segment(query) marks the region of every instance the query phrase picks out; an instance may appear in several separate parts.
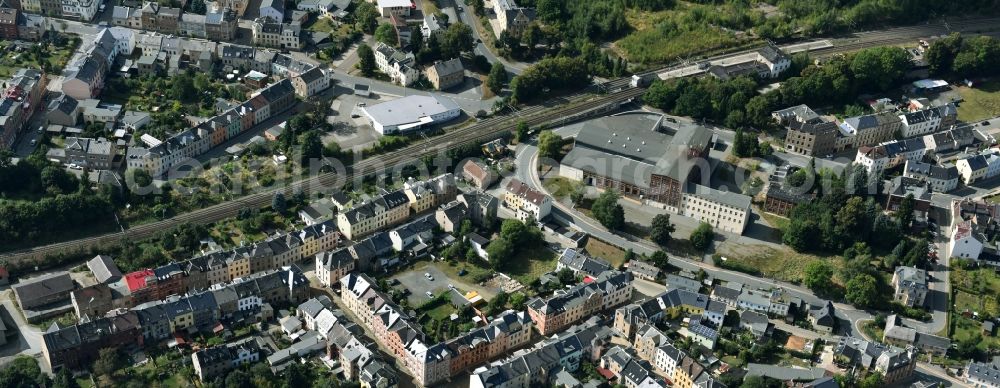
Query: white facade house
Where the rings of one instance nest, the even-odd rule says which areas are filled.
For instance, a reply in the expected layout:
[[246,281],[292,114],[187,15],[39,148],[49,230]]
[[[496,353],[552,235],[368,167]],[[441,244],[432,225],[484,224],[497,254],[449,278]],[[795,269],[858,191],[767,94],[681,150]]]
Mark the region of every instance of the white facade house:
[[379,41],[373,49],[376,61],[376,65],[380,71],[389,76],[393,81],[403,86],[407,86],[419,79],[420,73],[415,66],[415,58],[412,53],[400,51]]
[[325,16],[329,14],[329,12],[336,8],[332,0],[303,0],[296,4],[296,9],[304,11],[313,11]]
[[964,159],[956,160],[955,165],[965,184],[970,184],[980,180],[990,179],[1000,174],[1000,151],[994,149],[990,149],[976,155]]
[[414,7],[414,4],[409,0],[379,0],[377,3],[381,16],[387,18],[393,15],[398,16],[409,16],[411,11]]
[[654,358],[653,363],[654,370],[662,374],[672,381],[675,381],[675,375],[677,367],[686,356],[684,352],[678,349],[671,344],[666,344],[657,348]]
[[749,221],[751,197],[738,193],[721,191],[698,185],[694,185],[693,192],[683,194],[681,204],[681,212],[684,216],[708,223],[714,228],[732,233],[742,234]]
[[877,176],[887,169],[890,169],[910,161],[918,162],[923,158],[927,151],[926,146],[922,139],[917,138],[900,141],[895,140],[882,143],[876,146],[863,146],[858,149],[854,163],[860,165],[864,166],[870,176]]
[[99,0],[62,0],[61,2],[63,17],[74,19],[87,22],[93,20],[99,10],[99,7],[102,2]]
[[758,50],[756,60],[768,68],[770,77],[775,78],[790,67],[791,63],[791,58],[775,45],[770,44]]
[[898,115],[903,124],[902,131],[903,137],[911,137],[924,135],[938,131],[941,126],[942,120],[938,108],[932,108],[911,112]]
[[970,221],[964,221],[956,225],[953,229],[949,244],[949,253],[950,257],[966,258],[971,259],[978,259],[979,256],[983,249],[983,243],[976,238],[975,229]]

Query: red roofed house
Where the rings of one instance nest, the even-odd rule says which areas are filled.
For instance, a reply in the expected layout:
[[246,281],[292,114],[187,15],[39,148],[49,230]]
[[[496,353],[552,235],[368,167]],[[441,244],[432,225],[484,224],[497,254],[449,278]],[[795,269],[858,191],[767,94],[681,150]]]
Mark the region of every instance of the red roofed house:
[[463,165],[462,172],[462,176],[466,179],[473,183],[475,187],[481,190],[485,190],[496,181],[496,176],[490,168],[483,163],[470,160]]

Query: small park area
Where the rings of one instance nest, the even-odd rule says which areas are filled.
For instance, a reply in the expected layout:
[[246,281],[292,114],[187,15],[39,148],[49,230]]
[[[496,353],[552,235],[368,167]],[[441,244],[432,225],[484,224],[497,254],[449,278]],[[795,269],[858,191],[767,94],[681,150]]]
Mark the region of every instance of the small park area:
[[994,117],[1000,116],[1000,80],[995,79],[978,84],[973,87],[959,86],[955,88],[964,100],[958,107],[958,120],[965,122],[976,122]]

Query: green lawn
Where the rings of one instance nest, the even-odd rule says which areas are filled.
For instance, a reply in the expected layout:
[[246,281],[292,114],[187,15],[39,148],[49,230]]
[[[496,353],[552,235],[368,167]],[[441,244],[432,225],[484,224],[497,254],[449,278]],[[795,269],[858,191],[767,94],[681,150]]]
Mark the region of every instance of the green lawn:
[[589,238],[585,248],[588,253],[592,256],[601,258],[608,261],[613,267],[618,268],[625,262],[625,251],[618,247],[595,238]]
[[40,60],[48,62],[51,66],[51,70],[54,74],[60,72],[72,54],[74,49],[71,41],[67,39],[67,44],[63,47],[55,47],[50,45],[42,50],[42,57],[37,59],[30,53],[25,51],[15,52],[13,46],[13,42],[7,41],[0,41],[0,73],[0,77],[5,78],[22,68],[28,68],[41,69]]
[[[729,260],[733,260],[759,270],[764,276],[778,280],[798,283],[802,281],[805,269],[809,263],[820,260],[825,261],[833,267],[835,274],[839,273],[839,269],[843,266],[843,260],[836,256],[822,257],[794,252],[790,248],[778,249],[772,247],[759,245],[749,246],[742,245],[738,246],[726,246],[721,254]],[[834,275],[834,281],[839,283],[839,275]]]
[[[473,284],[479,281],[475,279],[487,279],[492,272],[491,270],[474,264],[461,262],[435,262],[432,265],[446,274],[449,278],[456,279],[460,279]],[[463,275],[458,275],[463,269],[466,273]]]
[[981,314],[985,313],[991,316],[997,316],[998,312],[998,304],[995,296],[989,294],[981,296],[969,293],[958,289],[955,293],[954,307],[956,312],[961,312],[967,309],[973,312],[977,312]]
[[677,30],[666,33],[659,26],[671,26],[679,18],[685,18],[686,7],[679,7],[666,11],[650,12],[631,9],[626,11],[626,19],[633,31],[623,38],[613,42],[613,48],[627,58],[630,63],[645,64],[653,64],[673,61],[680,57],[687,57],[695,53],[707,53],[738,45],[742,42],[733,33],[707,23],[699,24],[693,29]]
[[564,177],[553,177],[555,178],[546,179],[543,184],[552,196],[558,198],[565,198],[570,196],[582,183],[572,181]]
[[331,19],[322,17],[318,17],[307,29],[310,31],[331,33],[337,29]]
[[970,88],[963,86],[958,86],[956,89],[964,100],[958,108],[958,120],[966,122],[975,122],[1000,115],[1000,80],[992,80],[978,85],[974,88]]
[[954,287],[972,294],[985,294],[989,292],[995,292],[1000,289],[1000,276],[991,268],[964,269],[956,265],[952,269],[950,274],[952,283]]
[[447,298],[437,298],[418,308],[418,312],[426,313],[428,317],[439,321],[448,319],[450,315],[456,311]]
[[[963,317],[959,314],[952,314],[951,318],[955,320],[954,331],[951,337],[953,344],[971,337],[981,334],[981,322],[968,318]],[[977,347],[983,350],[990,348],[1000,348],[1000,338],[983,336]]]
[[531,283],[542,275],[555,269],[557,258],[555,252],[540,244],[534,247],[525,247],[518,252],[510,261],[501,265],[500,271],[508,275],[522,283],[523,285],[527,285]]
[[779,216],[774,214],[762,211],[762,209],[758,208],[758,213],[762,215],[766,223],[772,227],[779,230],[783,230],[785,226],[789,223],[789,219],[784,217]]
[[881,342],[884,334],[884,327],[881,327],[874,324],[874,321],[869,320],[862,324],[862,330],[865,335],[871,340]]

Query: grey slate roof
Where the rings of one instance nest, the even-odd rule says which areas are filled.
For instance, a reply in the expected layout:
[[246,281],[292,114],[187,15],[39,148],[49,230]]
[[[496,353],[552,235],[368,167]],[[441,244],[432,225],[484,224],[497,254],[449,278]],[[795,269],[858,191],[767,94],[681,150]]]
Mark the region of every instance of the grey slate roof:
[[733,192],[723,191],[696,184],[688,184],[688,191],[689,194],[711,201],[720,203],[732,207],[745,210],[749,209],[752,199],[751,197],[737,192]]
[[582,253],[577,252],[575,249],[569,248],[564,250],[563,254],[559,257],[559,263],[564,266],[571,268],[576,272],[580,272],[594,276],[596,276],[606,271],[611,269],[610,264],[605,260],[598,258],[594,258]]
[[122,277],[123,275],[115,264],[110,256],[104,255],[97,255],[86,263],[88,267],[95,277],[100,283],[107,283],[116,281]]
[[14,285],[12,288],[20,301],[25,304],[32,305],[34,300],[46,298],[52,295],[63,293],[67,293],[75,288],[75,283],[67,272],[62,272],[55,274],[31,279]]
[[458,58],[454,58],[446,61],[440,61],[434,64],[433,66],[437,74],[441,77],[457,73],[465,72],[461,62]]
[[991,384],[991,386],[1000,386],[1000,366],[993,363],[983,363],[972,361],[971,360],[966,369],[966,373],[969,377],[987,384]]

